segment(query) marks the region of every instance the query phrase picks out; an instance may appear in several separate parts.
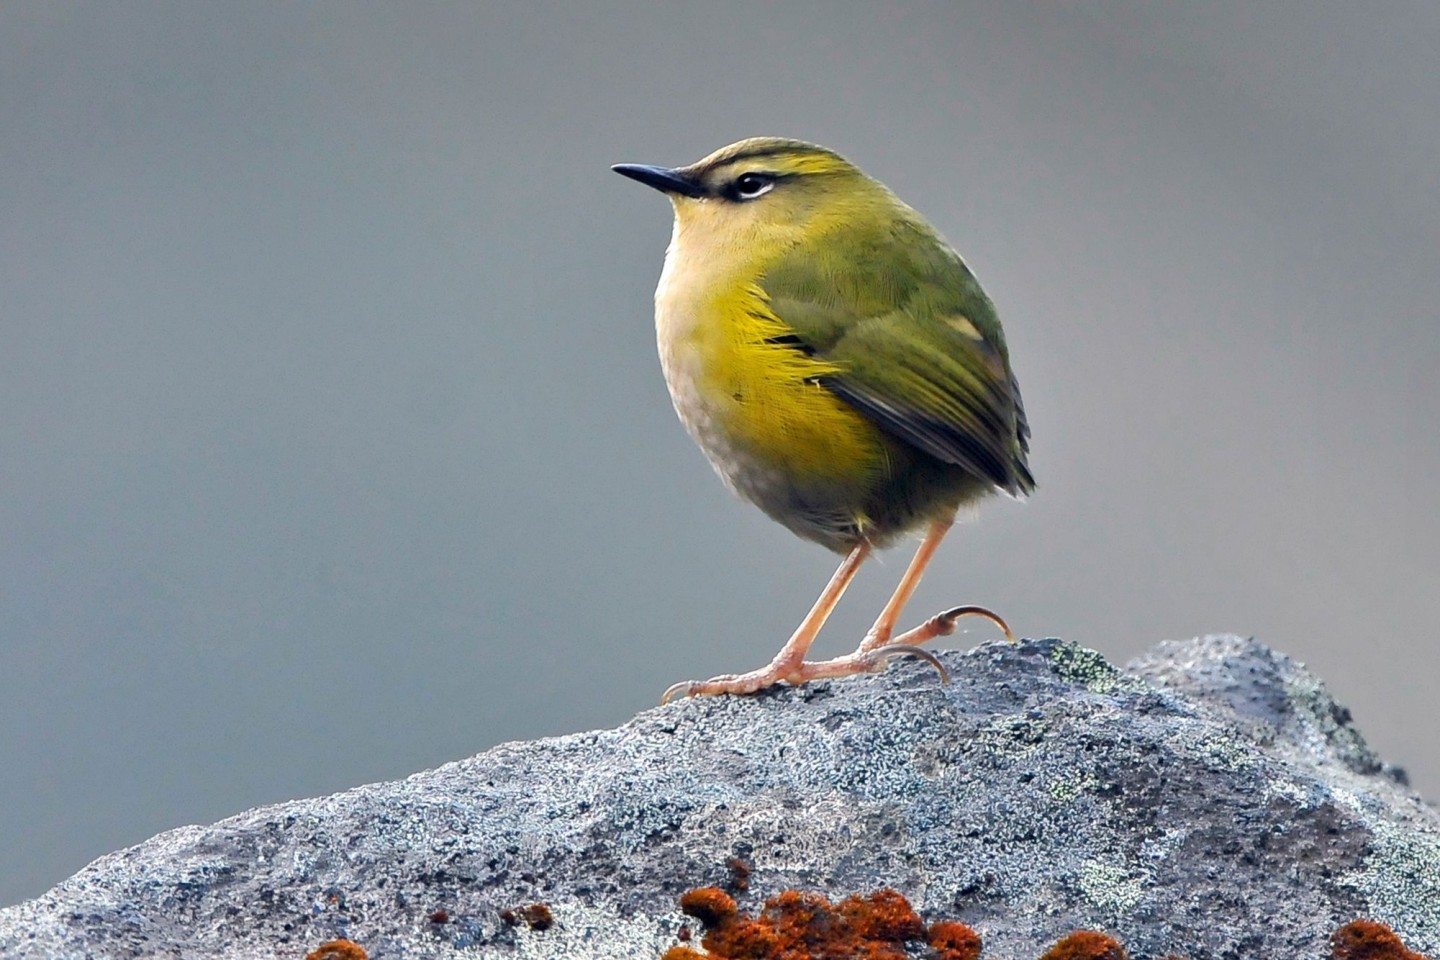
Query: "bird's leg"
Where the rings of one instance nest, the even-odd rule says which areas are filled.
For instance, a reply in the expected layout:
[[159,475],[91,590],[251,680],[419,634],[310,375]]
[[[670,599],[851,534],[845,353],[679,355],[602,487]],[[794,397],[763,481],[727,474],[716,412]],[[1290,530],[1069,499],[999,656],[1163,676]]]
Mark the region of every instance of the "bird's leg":
[[857,649],[856,654],[864,654],[890,643],[896,623],[905,606],[918,586],[924,571],[944,537],[953,525],[953,516],[932,522],[895,591]]
[[988,609],[977,606],[963,606],[952,608],[934,616],[918,627],[892,639],[894,627],[903,608],[913,594],[938,545],[955,522],[951,517],[933,521],[896,590],[857,650],[856,656],[872,653],[883,648],[892,651],[899,647],[914,647],[937,637],[952,634],[957,620],[965,616],[980,616],[996,624],[1011,642],[1015,642],[1014,634],[1004,620]]
[[752,693],[785,680],[803,682],[804,657],[824,623],[838,602],[871,549],[870,543],[862,540],[850,552],[841,563],[808,614],[769,665],[748,673],[718,676],[707,681],[684,681],[671,686],[662,696],[662,704],[679,693],[685,696]]
[[954,523],[952,517],[933,521],[891,598],[857,649],[852,654],[826,661],[804,663],[791,682],[846,676],[881,669],[891,656],[906,654],[922,656],[934,665],[944,681],[948,681],[948,674],[938,660],[917,648],[933,638],[953,634],[957,620],[965,616],[980,616],[996,624],[1012,643],[1015,635],[1001,617],[985,608],[977,606],[963,606],[952,608],[932,617],[919,626],[898,636],[893,636],[895,625],[905,605],[912,596],[939,544]]

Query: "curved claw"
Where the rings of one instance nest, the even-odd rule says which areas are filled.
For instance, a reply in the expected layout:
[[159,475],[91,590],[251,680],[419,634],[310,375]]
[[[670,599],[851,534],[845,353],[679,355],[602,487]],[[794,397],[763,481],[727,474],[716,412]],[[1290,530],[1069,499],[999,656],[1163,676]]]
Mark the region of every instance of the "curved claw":
[[660,705],[665,706],[675,695],[683,693],[687,698],[695,685],[695,681],[682,681],[673,684],[664,691],[660,701]]
[[873,657],[877,664],[884,664],[891,656],[904,655],[911,655],[923,660],[935,668],[940,677],[942,685],[947,685],[951,682],[948,671],[935,654],[922,648],[905,644],[891,644],[874,651]]
[[956,621],[965,616],[978,616],[988,620],[1000,628],[1009,642],[1016,644],[1017,640],[1012,630],[1003,618],[987,608],[973,605],[952,608],[936,615],[932,620],[936,627],[937,635],[948,635],[954,631]]

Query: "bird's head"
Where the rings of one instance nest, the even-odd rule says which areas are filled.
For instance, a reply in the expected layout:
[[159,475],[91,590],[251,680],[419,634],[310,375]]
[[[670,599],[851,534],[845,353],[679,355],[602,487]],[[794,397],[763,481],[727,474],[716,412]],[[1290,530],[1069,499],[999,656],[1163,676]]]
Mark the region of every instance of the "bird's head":
[[713,244],[788,245],[824,231],[826,224],[852,221],[870,207],[895,202],[886,189],[832,150],[799,140],[759,136],[733,143],[688,166],[673,168],[623,163],[612,167],[618,173],[664,192],[675,207],[677,234],[698,235]]

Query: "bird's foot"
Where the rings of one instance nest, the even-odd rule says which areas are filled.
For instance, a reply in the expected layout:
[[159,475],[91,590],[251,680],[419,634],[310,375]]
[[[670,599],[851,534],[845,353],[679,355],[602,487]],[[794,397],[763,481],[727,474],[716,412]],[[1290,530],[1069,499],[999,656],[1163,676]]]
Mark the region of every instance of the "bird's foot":
[[[663,693],[660,703],[664,705],[674,697],[715,696],[726,694],[744,695],[754,693],[789,679],[792,674],[772,663],[766,667],[745,673],[721,675],[705,681],[682,681],[672,685]],[[799,666],[804,667],[803,661]]]
[[904,655],[915,656],[928,662],[939,674],[942,684],[949,684],[949,674],[936,655],[917,646],[896,642],[872,651],[857,651],[851,654],[824,661],[805,662],[797,672],[799,678],[789,682],[798,683],[818,679],[829,679],[882,671],[892,657]]
[[911,655],[925,660],[937,670],[943,683],[948,684],[950,675],[936,656],[919,646],[935,638],[954,633],[958,621],[965,616],[979,616],[997,625],[1011,643],[1015,642],[1013,631],[1001,617],[986,608],[971,605],[951,608],[930,618],[919,626],[893,638],[886,637],[871,630],[854,653],[826,661],[803,663],[798,673],[803,679],[797,681],[787,677],[790,682],[848,676],[864,672],[877,672],[883,669],[891,658],[898,655]]
[[918,626],[894,638],[871,631],[862,642],[855,654],[863,654],[897,646],[917,646],[936,638],[953,634],[960,619],[969,616],[977,616],[990,621],[1000,628],[1009,642],[1016,643],[1015,635],[1003,618],[987,608],[974,605],[954,607],[937,614]]
[[948,673],[937,657],[919,646],[927,641],[954,633],[958,621],[965,616],[979,616],[997,625],[1011,643],[1015,642],[1013,631],[1003,619],[988,609],[977,606],[960,606],[938,613],[919,626],[896,637],[879,642],[872,632],[852,654],[824,661],[801,661],[797,663],[778,658],[764,668],[746,673],[719,676],[706,681],[683,681],[670,686],[661,697],[662,705],[677,696],[712,696],[724,694],[751,694],[782,682],[797,685],[816,679],[827,679],[881,671],[892,657],[902,655],[916,656],[927,661],[937,670],[943,683],[949,683]]
[[880,671],[893,656],[910,655],[926,660],[937,670],[943,683],[949,683],[949,673],[934,654],[915,646],[895,642],[873,652],[857,653],[825,661],[803,661],[786,672],[777,669],[775,664],[749,673],[718,676],[706,681],[683,681],[670,686],[661,697],[662,706],[675,696],[714,696],[724,694],[751,694],[783,682],[797,686],[814,679],[826,679]]

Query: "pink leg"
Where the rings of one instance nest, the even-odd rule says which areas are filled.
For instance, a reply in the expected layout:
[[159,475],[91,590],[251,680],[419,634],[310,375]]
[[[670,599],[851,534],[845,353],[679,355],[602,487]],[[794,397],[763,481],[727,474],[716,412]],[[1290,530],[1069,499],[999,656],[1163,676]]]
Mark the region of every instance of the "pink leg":
[[826,661],[803,663],[798,673],[787,678],[796,683],[814,679],[846,676],[881,669],[890,656],[906,653],[927,657],[947,681],[949,676],[938,661],[919,650],[918,646],[932,639],[953,633],[959,619],[966,616],[980,616],[996,624],[1011,642],[1015,641],[1014,634],[1002,618],[987,609],[977,606],[960,606],[945,611],[932,617],[919,626],[894,638],[893,633],[898,618],[917,587],[924,572],[940,543],[953,524],[953,518],[933,521],[894,593],[858,648],[852,654]]
[[870,544],[863,541],[854,547],[841,563],[809,613],[769,665],[747,673],[719,676],[707,681],[684,681],[671,686],[662,696],[662,705],[678,693],[686,696],[752,693],[786,680],[797,683],[804,681],[801,673],[806,653],[871,549]]
[[892,596],[856,651],[861,654],[869,652],[890,642],[896,622],[918,585],[925,570],[942,540],[953,524],[953,518],[933,521]]

